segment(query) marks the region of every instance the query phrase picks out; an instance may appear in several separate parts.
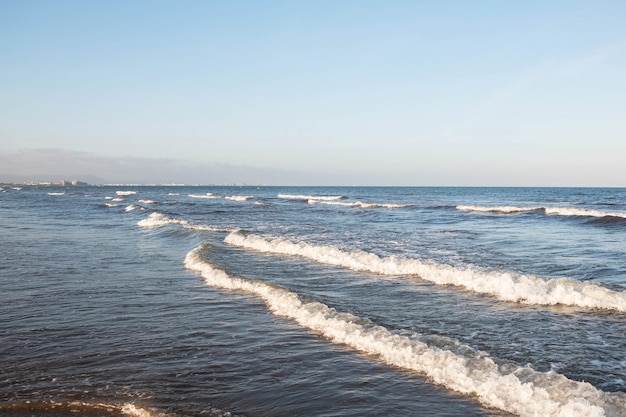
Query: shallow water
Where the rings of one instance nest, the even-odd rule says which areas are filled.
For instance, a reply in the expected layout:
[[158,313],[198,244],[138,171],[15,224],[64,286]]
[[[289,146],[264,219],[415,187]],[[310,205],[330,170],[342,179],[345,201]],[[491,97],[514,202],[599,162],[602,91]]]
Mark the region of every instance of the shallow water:
[[0,191],[0,359],[0,415],[161,415],[336,416],[396,414],[409,415],[553,415],[570,411],[576,415],[626,415],[626,189],[165,187],[25,187]]

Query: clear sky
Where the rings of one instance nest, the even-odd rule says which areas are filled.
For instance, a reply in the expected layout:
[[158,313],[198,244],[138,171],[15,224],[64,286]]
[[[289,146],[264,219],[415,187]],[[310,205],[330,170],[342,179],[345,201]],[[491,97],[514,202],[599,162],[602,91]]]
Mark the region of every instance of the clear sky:
[[0,0],[0,181],[13,177],[94,175],[113,182],[252,183],[319,185],[439,185],[626,186],[626,1],[533,1],[306,0],[280,1],[164,1]]

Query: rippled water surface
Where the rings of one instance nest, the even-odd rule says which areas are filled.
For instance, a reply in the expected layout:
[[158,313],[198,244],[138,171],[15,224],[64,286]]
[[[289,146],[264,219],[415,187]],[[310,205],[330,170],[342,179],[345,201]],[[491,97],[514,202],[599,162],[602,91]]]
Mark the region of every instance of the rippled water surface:
[[466,416],[549,415],[626,416],[626,189],[224,187],[4,187],[0,192],[0,415],[15,416],[225,416],[330,416],[397,415]]

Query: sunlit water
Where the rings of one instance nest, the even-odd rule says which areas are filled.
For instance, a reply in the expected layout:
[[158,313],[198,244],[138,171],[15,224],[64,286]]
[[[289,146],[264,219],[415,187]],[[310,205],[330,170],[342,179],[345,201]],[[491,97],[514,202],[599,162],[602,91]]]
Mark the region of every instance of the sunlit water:
[[493,416],[518,415],[626,416],[626,189],[164,187],[5,187],[0,193],[0,415],[17,416],[228,416],[361,416],[366,415]]

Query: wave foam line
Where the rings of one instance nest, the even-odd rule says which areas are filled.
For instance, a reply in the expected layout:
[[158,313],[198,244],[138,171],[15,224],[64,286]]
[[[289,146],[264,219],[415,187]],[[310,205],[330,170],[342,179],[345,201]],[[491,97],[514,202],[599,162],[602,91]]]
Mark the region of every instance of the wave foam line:
[[184,228],[203,231],[232,232],[233,232],[233,229],[220,228],[201,225],[195,225],[185,220],[173,219],[161,213],[154,212],[149,215],[148,218],[138,221],[137,225],[146,228],[155,228],[170,225],[179,225]]
[[188,253],[184,261],[185,268],[200,274],[208,286],[225,289],[241,291],[260,297],[273,314],[292,319],[305,328],[318,332],[332,342],[347,345],[358,350],[378,357],[388,364],[415,371],[427,376],[434,382],[465,395],[475,396],[485,405],[523,416],[592,416],[623,415],[626,403],[623,394],[610,394],[602,392],[588,383],[574,381],[554,372],[538,372],[529,367],[520,367],[512,373],[502,373],[497,364],[489,357],[468,347],[472,354],[461,356],[450,351],[430,346],[416,339],[398,335],[381,326],[377,326],[351,314],[338,312],[321,302],[304,302],[293,292],[264,282],[229,276],[226,272],[216,268],[202,258],[203,245]]
[[255,198],[252,196],[248,196],[234,195],[232,196],[226,196],[225,199],[228,200],[240,202],[243,202]]
[[309,199],[308,202],[310,204],[320,204],[342,206],[349,207],[372,208],[402,208],[410,205],[404,204],[377,203],[367,203],[359,201],[355,202],[346,202],[326,201],[322,201],[313,199]]
[[9,411],[11,415],[16,412],[20,415],[33,415],[37,414],[48,415],[52,412],[55,415],[105,415],[110,415],[114,412],[131,417],[175,417],[175,415],[150,407],[140,406],[132,403],[100,402],[76,401],[27,401],[15,403],[6,403],[0,404],[0,414],[4,415],[4,411]]
[[344,199],[345,197],[340,195],[338,196],[323,195],[321,196],[298,195],[286,194],[278,194],[278,198],[284,199],[297,200],[303,200],[328,201]]
[[194,198],[213,199],[218,199],[222,197],[216,196],[215,197],[212,193],[208,193],[203,195],[193,194],[188,194],[188,197]]
[[564,207],[545,207],[541,206],[535,207],[498,206],[474,206],[460,205],[455,207],[462,211],[479,212],[496,213],[513,214],[536,211],[542,211],[549,215],[574,216],[601,217],[617,217],[626,218],[626,213],[620,212],[608,212],[599,210],[583,209]]
[[490,295],[505,301],[537,305],[555,305],[560,304],[581,307],[614,310],[626,313],[626,292],[619,292],[588,282],[583,282],[568,278],[546,279],[536,276],[497,271],[485,272],[468,267],[463,269],[428,261],[390,257],[382,258],[375,254],[361,251],[346,252],[332,246],[321,246],[304,243],[296,243],[283,239],[267,240],[257,235],[245,235],[237,231],[226,236],[225,242],[231,245],[266,253],[299,256],[325,264],[343,267],[362,272],[369,272],[384,275],[415,275],[424,280],[440,285],[454,285],[478,293]]

